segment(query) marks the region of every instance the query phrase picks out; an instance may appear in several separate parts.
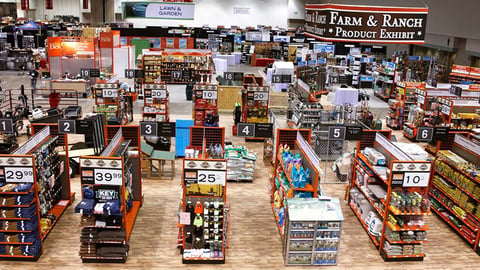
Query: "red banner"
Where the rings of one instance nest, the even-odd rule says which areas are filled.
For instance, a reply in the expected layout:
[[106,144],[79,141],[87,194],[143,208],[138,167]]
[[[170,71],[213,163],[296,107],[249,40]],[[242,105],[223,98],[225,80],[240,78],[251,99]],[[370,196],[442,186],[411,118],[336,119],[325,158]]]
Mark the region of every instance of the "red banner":
[[48,50],[48,56],[51,57],[61,57],[62,55],[62,38],[60,37],[49,37],[47,38]]

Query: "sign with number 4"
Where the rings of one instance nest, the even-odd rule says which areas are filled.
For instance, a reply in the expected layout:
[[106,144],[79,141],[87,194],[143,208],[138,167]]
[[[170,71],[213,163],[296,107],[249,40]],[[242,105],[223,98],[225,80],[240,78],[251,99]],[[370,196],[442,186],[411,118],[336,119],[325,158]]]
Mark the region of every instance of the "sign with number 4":
[[252,124],[244,123],[238,123],[237,128],[237,136],[246,137],[255,137],[255,124],[251,123]]

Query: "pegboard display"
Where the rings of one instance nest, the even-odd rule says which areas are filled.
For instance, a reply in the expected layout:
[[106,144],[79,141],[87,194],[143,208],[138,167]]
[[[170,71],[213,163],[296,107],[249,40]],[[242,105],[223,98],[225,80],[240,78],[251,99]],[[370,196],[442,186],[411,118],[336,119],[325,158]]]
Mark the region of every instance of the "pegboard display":
[[106,137],[108,144],[116,134],[118,130],[118,129],[122,128],[122,134],[124,139],[126,140],[130,140],[130,146],[133,147],[139,147],[140,143],[140,135],[139,126],[126,126],[116,125],[112,125],[110,126],[106,126]]
[[203,143],[205,138],[206,142],[207,147],[211,144],[215,145],[219,144],[223,147],[225,143],[225,127],[202,127],[194,126],[190,128],[190,147],[197,149],[203,149]]

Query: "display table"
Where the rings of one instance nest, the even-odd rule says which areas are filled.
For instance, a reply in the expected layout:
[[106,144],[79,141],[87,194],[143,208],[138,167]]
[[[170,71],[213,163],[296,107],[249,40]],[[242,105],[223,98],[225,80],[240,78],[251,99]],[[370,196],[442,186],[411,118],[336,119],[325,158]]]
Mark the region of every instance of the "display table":
[[52,80],[52,89],[55,90],[74,90],[78,92],[79,93],[87,93],[90,86],[90,80],[82,80],[84,79],[77,80],[73,80],[60,79],[56,80]]
[[242,52],[233,52],[233,54],[235,57],[235,64],[240,64],[242,56]]
[[227,71],[227,60],[218,58],[214,58],[213,61],[215,66],[215,70],[217,75],[222,75],[223,77],[223,73]]
[[227,55],[217,54],[216,57],[216,59],[222,59],[227,60],[227,64],[228,66],[232,66],[235,65],[235,56],[233,55]]
[[357,105],[358,101],[358,89],[352,88],[336,88],[335,99],[334,101],[335,105],[344,105],[346,104]]
[[241,86],[225,86],[223,85],[218,87],[218,110],[221,112],[229,112],[229,113],[233,112],[236,103],[241,103],[242,101],[242,94],[241,92],[243,87]]

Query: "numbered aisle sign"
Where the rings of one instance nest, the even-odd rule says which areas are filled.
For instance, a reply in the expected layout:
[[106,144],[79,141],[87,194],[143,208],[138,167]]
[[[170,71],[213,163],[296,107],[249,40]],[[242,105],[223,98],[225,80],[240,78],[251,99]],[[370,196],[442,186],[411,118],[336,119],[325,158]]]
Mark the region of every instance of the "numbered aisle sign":
[[72,134],[76,134],[76,120],[74,119],[59,119],[58,121],[58,125],[59,133],[62,134],[68,133]]
[[13,120],[11,119],[0,119],[0,133],[7,133],[9,134],[14,133],[13,122]]
[[182,71],[180,70],[172,70],[171,72],[171,76],[173,80],[178,80],[182,79]]
[[95,168],[94,171],[94,184],[99,185],[106,185],[121,186],[123,183],[122,170],[120,169],[103,169]]
[[80,74],[82,77],[86,77],[86,78],[90,77],[90,69],[88,68],[80,68]]
[[255,124],[253,123],[238,123],[237,128],[237,136],[244,137],[255,137]]
[[233,81],[234,79],[234,73],[232,72],[224,72],[224,79],[228,81]]
[[432,127],[418,127],[417,130],[416,140],[419,141],[432,141],[433,139],[434,132],[434,128]]
[[140,121],[140,135],[143,136],[158,136],[158,123],[154,122],[152,122]]
[[337,126],[333,126],[329,127],[328,139],[331,140],[341,140],[341,141],[345,140],[346,128],[347,127]]
[[131,79],[135,78],[136,71],[134,70],[136,69],[125,69],[125,78],[127,78]]

